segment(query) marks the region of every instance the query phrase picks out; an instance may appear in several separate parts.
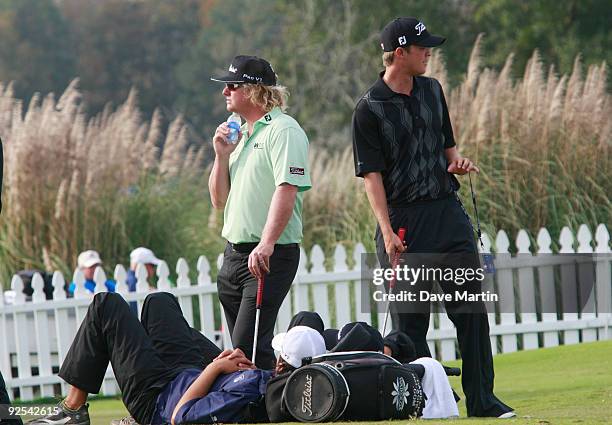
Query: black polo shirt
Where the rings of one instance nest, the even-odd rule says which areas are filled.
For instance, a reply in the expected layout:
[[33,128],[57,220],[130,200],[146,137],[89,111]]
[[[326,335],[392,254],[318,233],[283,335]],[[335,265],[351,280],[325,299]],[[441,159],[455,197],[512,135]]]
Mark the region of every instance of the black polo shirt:
[[393,206],[404,206],[415,201],[439,199],[447,196],[458,189],[458,183],[452,174],[447,172],[447,162],[444,150],[455,145],[448,109],[441,86],[436,79],[425,77],[414,77],[413,89],[410,96],[394,92],[383,81],[384,70],[378,80],[357,103],[353,116],[352,126],[353,134],[353,147],[356,175],[360,177],[369,172],[381,172],[388,205]]

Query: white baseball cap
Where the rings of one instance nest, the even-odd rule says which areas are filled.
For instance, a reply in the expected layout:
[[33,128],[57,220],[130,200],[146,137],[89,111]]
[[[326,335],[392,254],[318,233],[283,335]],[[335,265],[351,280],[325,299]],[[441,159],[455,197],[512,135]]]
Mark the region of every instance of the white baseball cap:
[[77,260],[78,266],[80,268],[88,268],[97,265],[102,264],[102,261],[98,252],[94,250],[87,250],[80,253]]
[[138,247],[131,252],[130,256],[130,260],[131,264],[152,264],[157,266],[161,261],[154,255],[153,251],[147,248],[142,247]]
[[306,357],[313,357],[326,353],[326,348],[324,340],[319,332],[307,326],[295,326],[286,332],[277,334],[272,341],[272,346],[288,364],[296,368],[302,367],[302,359]]

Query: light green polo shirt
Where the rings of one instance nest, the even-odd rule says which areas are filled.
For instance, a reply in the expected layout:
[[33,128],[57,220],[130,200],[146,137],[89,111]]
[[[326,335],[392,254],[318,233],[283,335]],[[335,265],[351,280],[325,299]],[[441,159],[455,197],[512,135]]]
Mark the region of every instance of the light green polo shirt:
[[308,141],[307,136],[295,119],[285,114],[278,108],[274,108],[254,124],[253,134],[247,137],[248,128],[246,122],[242,127],[243,136],[238,145],[230,156],[229,167],[231,187],[224,211],[224,222],[222,236],[230,242],[235,243],[259,242],[266,222],[273,194],[277,186],[286,183],[299,187],[292,215],[277,244],[300,243],[303,237],[302,228],[302,214],[303,192],[311,188],[311,183],[308,162]]

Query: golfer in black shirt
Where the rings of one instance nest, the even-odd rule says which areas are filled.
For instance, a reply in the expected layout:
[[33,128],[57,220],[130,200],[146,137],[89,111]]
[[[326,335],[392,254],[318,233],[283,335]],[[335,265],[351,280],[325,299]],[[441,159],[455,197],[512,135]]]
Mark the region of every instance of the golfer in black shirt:
[[[430,34],[423,23],[415,18],[397,18],[390,22],[381,32],[381,44],[385,69],[378,80],[358,102],[353,115],[353,141],[356,175],[364,178],[367,195],[378,222],[376,233],[377,254],[382,265],[388,267],[389,261],[397,252],[455,254],[474,258],[477,252],[472,226],[456,194],[459,184],[454,175],[479,171],[472,161],[461,156],[457,149],[443,92],[438,80],[421,76],[425,73],[432,48],[443,43],[446,39]],[[462,383],[466,398],[468,416],[509,417],[515,416],[513,411],[493,394],[494,373],[487,315],[483,305],[472,306],[468,314],[460,303],[445,303],[446,311],[456,327],[462,359]],[[418,357],[431,356],[426,339],[430,316],[429,312],[404,313],[391,306],[394,329],[402,331],[409,335],[415,343]],[[407,229],[405,245],[396,234],[400,226]],[[445,282],[441,285],[446,292],[453,282]]]

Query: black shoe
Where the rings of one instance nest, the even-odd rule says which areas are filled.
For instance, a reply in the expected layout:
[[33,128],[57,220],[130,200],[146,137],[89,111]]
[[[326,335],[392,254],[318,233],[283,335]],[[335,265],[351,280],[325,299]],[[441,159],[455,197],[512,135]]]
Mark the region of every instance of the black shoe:
[[26,423],[29,425],[90,425],[90,419],[88,411],[88,404],[86,403],[77,410],[72,410],[66,407],[63,401],[58,404],[56,413],[32,420]]

